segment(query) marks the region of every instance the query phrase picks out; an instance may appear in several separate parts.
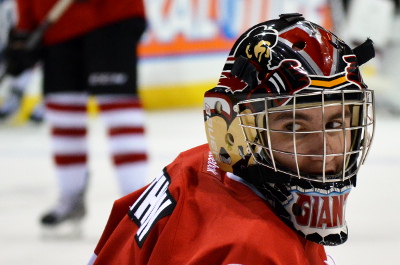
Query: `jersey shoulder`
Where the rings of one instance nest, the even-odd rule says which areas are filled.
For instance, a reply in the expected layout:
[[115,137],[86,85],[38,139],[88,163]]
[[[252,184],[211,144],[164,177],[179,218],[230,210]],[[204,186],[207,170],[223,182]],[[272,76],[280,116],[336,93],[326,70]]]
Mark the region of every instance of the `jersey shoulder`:
[[226,172],[225,172],[219,168],[209,148],[208,144],[204,144],[183,152],[179,154],[177,158],[170,164],[166,167],[166,171],[170,176],[174,178],[179,177],[193,177],[197,178],[203,175],[210,177],[213,177],[222,181],[224,177]]

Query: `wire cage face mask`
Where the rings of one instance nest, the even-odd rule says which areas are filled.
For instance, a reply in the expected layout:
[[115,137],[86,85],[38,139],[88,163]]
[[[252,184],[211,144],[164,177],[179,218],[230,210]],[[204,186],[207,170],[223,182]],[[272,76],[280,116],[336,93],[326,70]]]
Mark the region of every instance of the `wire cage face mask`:
[[374,132],[374,102],[373,91],[365,89],[329,90],[322,90],[286,96],[268,96],[264,98],[250,99],[239,102],[236,107],[239,124],[242,129],[246,143],[256,163],[292,177],[318,182],[333,182],[344,181],[356,175],[360,165],[364,162],[371,144]]
[[237,39],[228,56],[217,85],[205,93],[203,110],[205,130],[211,153],[220,169],[235,174],[252,184],[260,191],[279,218],[300,235],[310,241],[325,245],[337,245],[345,242],[348,234],[345,213],[347,197],[356,183],[357,172],[367,156],[374,133],[374,104],[373,93],[363,81],[359,67],[374,57],[373,42],[368,39],[362,44],[352,49],[337,36],[320,26],[304,19],[301,14],[283,14],[277,19],[263,22],[250,28]]

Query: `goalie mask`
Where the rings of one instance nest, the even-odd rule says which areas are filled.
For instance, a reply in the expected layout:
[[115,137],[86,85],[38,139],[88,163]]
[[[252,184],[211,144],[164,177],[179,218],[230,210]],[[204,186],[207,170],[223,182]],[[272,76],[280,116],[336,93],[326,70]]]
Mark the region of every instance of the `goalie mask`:
[[204,104],[205,127],[209,146],[220,168],[239,176],[257,187],[283,221],[306,239],[324,245],[337,245],[346,241],[348,232],[345,217],[345,208],[348,194],[355,185],[357,173],[369,150],[374,130],[374,114],[373,91],[369,90],[363,81],[358,67],[375,56],[372,41],[368,40],[353,50],[340,39],[322,27],[304,19],[300,14],[283,14],[280,18],[255,25],[238,38],[229,54],[217,86],[205,93]]

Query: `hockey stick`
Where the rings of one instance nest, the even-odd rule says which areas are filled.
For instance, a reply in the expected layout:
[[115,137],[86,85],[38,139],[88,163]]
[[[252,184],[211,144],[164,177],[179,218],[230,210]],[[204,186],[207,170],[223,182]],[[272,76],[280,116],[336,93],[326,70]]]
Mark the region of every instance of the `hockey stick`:
[[59,0],[52,8],[44,19],[39,25],[38,28],[34,31],[30,37],[27,42],[26,47],[27,50],[32,50],[38,45],[42,38],[46,30],[60,18],[68,8],[74,1],[75,0]]
[[[30,36],[26,43],[25,49],[30,51],[37,47],[47,29],[53,24],[58,21],[58,20],[65,12],[74,1],[75,0],[58,0],[53,6],[34,32]],[[0,70],[0,83],[4,78],[7,74],[5,70],[6,68],[3,62],[3,65]]]

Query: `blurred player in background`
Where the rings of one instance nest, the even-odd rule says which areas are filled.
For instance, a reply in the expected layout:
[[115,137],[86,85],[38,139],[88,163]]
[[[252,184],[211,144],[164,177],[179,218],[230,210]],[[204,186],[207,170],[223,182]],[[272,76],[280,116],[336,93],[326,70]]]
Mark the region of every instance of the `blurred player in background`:
[[373,44],[369,39],[353,49],[333,34],[320,26],[304,19],[300,13],[282,14],[279,19],[267,21],[254,26],[241,35],[233,45],[216,87],[206,92],[204,99],[204,119],[208,143],[181,153],[151,184],[116,201],[108,223],[89,263],[94,265],[129,264],[299,264],[319,265],[332,264],[323,247],[339,245],[347,240],[348,230],[345,218],[345,208],[348,195],[356,183],[357,173],[368,152],[374,130],[374,108],[373,91],[368,89],[361,77],[359,66],[374,57]]
[[[33,67],[31,67],[11,73],[7,67],[5,61],[4,51],[7,45],[10,29],[14,27],[17,20],[16,9],[14,0],[0,0],[0,83],[1,89],[5,89],[7,91],[2,91],[5,96],[0,107],[0,121],[5,121],[18,111],[21,105],[23,96],[27,89],[32,79],[33,74]],[[44,105],[40,102],[33,110],[29,117],[31,121],[38,122],[38,123],[43,121],[44,111]]]
[[[2,104],[0,107],[0,121],[5,122],[11,118],[20,110],[22,106],[22,102],[24,95],[32,80],[34,73],[34,69],[30,68],[25,70],[16,77],[6,76],[11,80],[5,81],[7,88],[8,86],[7,96],[3,100]],[[35,123],[39,123],[43,122],[44,118],[44,102],[39,102],[33,109],[29,114],[29,120]]]
[[[111,154],[115,167],[121,193],[125,195],[141,187],[146,183],[147,171],[147,155],[144,131],[144,114],[137,90],[137,46],[146,26],[144,5],[142,0],[76,0],[66,10],[57,22],[47,29],[41,43],[40,55],[43,65],[43,89],[46,108],[46,120],[51,128],[52,151],[59,187],[59,200],[40,220],[45,227],[56,226],[67,220],[80,220],[86,215],[85,194],[88,187],[89,170],[88,166],[87,133],[87,103],[89,95],[95,95],[101,116],[107,126]],[[13,35],[33,32],[58,0],[17,0],[19,21]]]

